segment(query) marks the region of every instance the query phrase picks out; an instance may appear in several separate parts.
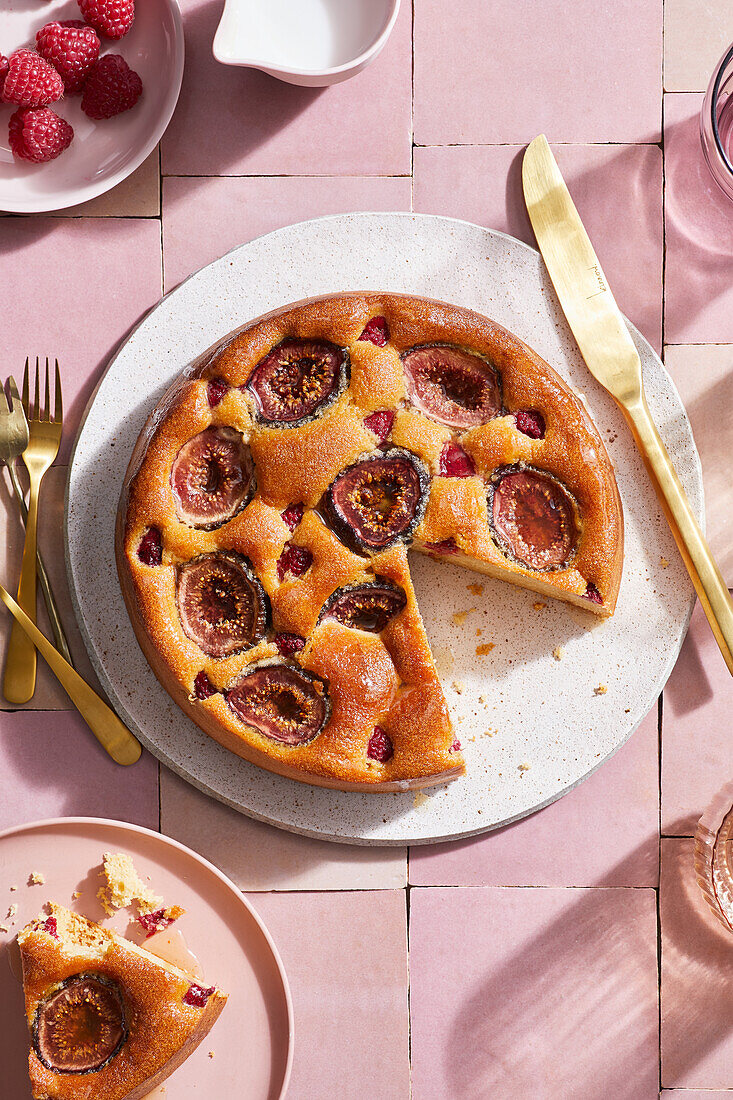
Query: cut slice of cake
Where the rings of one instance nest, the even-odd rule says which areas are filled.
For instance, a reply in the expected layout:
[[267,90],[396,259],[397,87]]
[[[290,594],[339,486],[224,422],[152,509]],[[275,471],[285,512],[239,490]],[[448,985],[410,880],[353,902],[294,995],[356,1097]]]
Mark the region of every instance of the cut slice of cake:
[[26,1014],[31,1036],[29,1072],[34,1100],[140,1100],[181,1065],[211,1029],[227,1001],[227,995],[215,987],[205,988],[193,982],[190,976],[137,945],[53,902],[48,917],[40,916],[28,924],[18,935],[22,964]]

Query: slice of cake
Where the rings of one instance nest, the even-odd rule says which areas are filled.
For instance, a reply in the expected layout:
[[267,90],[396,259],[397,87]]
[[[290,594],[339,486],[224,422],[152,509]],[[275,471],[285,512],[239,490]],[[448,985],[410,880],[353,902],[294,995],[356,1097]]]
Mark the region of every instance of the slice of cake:
[[18,935],[22,963],[26,1013],[31,1036],[29,1071],[34,1099],[42,1100],[140,1100],[178,1068],[210,1030],[226,1003],[227,995],[215,987],[205,988],[193,982],[190,976],[137,945],[53,902],[48,916],[33,919]]

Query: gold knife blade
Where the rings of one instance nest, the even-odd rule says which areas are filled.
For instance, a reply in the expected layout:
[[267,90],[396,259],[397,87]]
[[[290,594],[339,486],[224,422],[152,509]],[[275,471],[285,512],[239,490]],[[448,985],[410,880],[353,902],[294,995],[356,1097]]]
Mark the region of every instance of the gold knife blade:
[[729,671],[733,674],[733,604],[728,589],[704,539],[678,476],[656,428],[646,402],[639,355],[544,134],[530,142],[523,159],[522,180],[527,209],[539,247],[564,312],[588,368],[601,385],[614,397],[626,418],[664,510],[671,529]]

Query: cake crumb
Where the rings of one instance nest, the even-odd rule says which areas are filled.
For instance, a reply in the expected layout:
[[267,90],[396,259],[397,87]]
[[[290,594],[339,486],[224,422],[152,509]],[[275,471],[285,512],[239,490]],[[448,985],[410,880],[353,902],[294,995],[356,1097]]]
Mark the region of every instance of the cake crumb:
[[495,731],[493,730],[485,730],[483,736],[489,737],[493,737]]
[[546,602],[540,601],[535,601],[533,604],[533,609],[537,611],[541,610],[547,607]]
[[495,647],[495,643],[483,643],[475,647],[475,651],[477,655],[484,656],[489,654]]
[[208,1053],[208,1057],[210,1058],[214,1058],[215,1054],[216,1053],[212,1050],[211,1049]]
[[4,924],[0,924],[0,933],[8,933],[10,930],[8,926]]
[[11,892],[17,891],[18,888],[16,884],[12,884],[9,888]]
[[75,891],[71,894],[73,899],[77,899],[82,896],[80,891]]
[[594,688],[594,694],[597,696],[605,695],[607,692],[607,686],[604,684],[600,684]]
[[557,661],[563,660],[565,653],[565,649],[559,645],[555,647],[552,653],[553,658]]
[[523,762],[518,765],[518,770],[523,773],[530,770],[531,766],[528,762]]
[[7,918],[12,918],[17,914],[18,910],[18,906],[15,902],[9,906],[7,914]]
[[451,684],[451,688],[458,694],[462,694],[465,689],[465,685],[463,681],[454,680]]
[[481,695],[478,698],[478,702],[484,704],[485,704],[487,700],[486,700],[485,696]]
[[467,615],[475,611],[476,607],[472,607],[466,610],[452,613],[452,620],[456,626],[460,626],[464,624]]
[[431,801],[429,797],[423,790],[418,789],[414,793],[413,802],[414,808],[418,809]]
[[467,589],[472,595],[480,596],[484,594],[484,585],[479,583],[470,583],[467,585]]
[[116,910],[128,907],[135,903],[140,913],[148,913],[163,906],[163,898],[156,894],[141,881],[130,856],[124,853],[106,853],[103,858],[103,871],[107,884],[100,887],[97,896],[108,915],[113,915]]
[[28,885],[44,885],[46,880],[45,881],[45,876],[42,872],[34,871],[29,874]]
[[664,569],[668,568],[669,564],[669,562],[666,558],[662,557],[661,556],[660,563],[662,568]]

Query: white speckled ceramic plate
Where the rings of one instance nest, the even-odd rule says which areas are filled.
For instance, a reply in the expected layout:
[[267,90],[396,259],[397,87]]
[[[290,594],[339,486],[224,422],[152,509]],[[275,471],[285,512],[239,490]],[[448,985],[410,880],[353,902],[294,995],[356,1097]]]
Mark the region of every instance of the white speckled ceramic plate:
[[[160,759],[192,783],[250,816],[308,835],[367,844],[417,843],[466,836],[503,825],[551,802],[586,777],[623,744],[654,703],[673,666],[689,621],[694,594],[640,459],[614,403],[592,379],[578,353],[538,254],[513,238],[457,220],[412,214],[352,214],[319,219],[284,228],[236,249],[186,281],[148,315],[114,357],[89,408],[73,456],[67,499],[68,568],[76,608],[95,668],[123,718]],[[615,617],[604,622],[559,602],[541,603],[533,593],[412,555],[416,590],[467,761],[467,776],[443,788],[415,794],[353,794],[311,787],[262,771],[224,750],[187,719],[159,685],[137,645],[119,590],[113,551],[115,510],[129,454],[148,413],[183,367],[222,335],[270,309],[310,296],[348,290],[412,292],[474,309],[505,325],[538,351],[585,397],[614,461],[625,510],[626,548],[623,581]],[[651,347],[632,329],[642,359],[649,404],[698,516],[702,516],[701,471],[690,428],[675,387]],[[494,645],[486,656],[476,654],[477,645]],[[470,593],[469,584],[482,584],[481,594]]]

